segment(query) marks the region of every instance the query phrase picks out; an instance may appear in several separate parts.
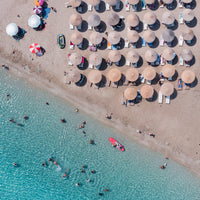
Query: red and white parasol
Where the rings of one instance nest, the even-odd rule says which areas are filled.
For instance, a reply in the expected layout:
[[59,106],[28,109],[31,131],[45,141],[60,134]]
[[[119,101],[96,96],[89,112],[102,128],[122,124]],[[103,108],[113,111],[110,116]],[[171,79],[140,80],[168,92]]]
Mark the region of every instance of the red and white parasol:
[[36,53],[40,51],[40,45],[36,44],[38,43],[34,43],[30,45],[29,49],[32,53]]
[[34,6],[33,8],[33,12],[36,14],[40,14],[42,11],[42,7],[40,6]]

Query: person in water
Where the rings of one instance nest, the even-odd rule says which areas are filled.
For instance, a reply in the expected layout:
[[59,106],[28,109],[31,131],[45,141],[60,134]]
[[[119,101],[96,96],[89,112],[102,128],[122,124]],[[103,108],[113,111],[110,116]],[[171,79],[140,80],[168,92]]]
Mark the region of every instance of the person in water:
[[94,144],[94,140],[92,138],[89,142],[90,144]]
[[25,115],[24,118],[26,120],[28,120],[28,116]]
[[15,122],[13,118],[12,119],[11,117],[10,122],[14,123]]
[[110,190],[108,189],[103,190],[106,192]]
[[47,103],[46,101],[46,105],[49,105],[48,101]]
[[13,163],[13,166],[16,167],[19,165],[17,163]]
[[76,186],[80,186],[80,183],[76,183]]
[[46,166],[46,162],[45,161],[42,165],[42,166]]
[[66,123],[66,121],[64,118],[62,119],[61,120],[62,123]]
[[91,173],[95,174],[96,173],[95,170],[92,170]]

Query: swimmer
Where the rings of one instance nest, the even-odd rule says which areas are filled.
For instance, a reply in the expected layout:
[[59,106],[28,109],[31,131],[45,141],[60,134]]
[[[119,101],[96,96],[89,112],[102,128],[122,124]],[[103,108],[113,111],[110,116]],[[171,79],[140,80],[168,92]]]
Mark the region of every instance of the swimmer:
[[49,158],[49,162],[52,162],[50,161],[54,162],[53,161],[52,158]]
[[84,121],[81,123],[85,125],[86,123],[86,121]]
[[19,165],[17,163],[13,163],[13,166],[16,167]]
[[81,183],[76,183],[76,186],[79,186],[80,184]]
[[91,181],[90,177],[87,181],[87,182],[91,182]]
[[11,95],[7,94],[7,100],[9,100],[10,96]]
[[82,168],[85,168],[87,166],[83,165],[82,164]]
[[84,128],[84,124],[81,124],[79,127],[79,129]]
[[24,118],[26,121],[28,118],[28,116],[25,115]]
[[46,166],[46,165],[45,161],[42,165],[42,166]]
[[99,193],[100,196],[103,196],[103,193]]
[[11,117],[10,122],[14,122],[13,123],[15,122],[13,118],[12,119]]
[[94,140],[92,138],[89,142],[90,144],[94,144]]
[[62,123],[66,123],[66,121],[64,118],[62,119],[61,120]]
[[84,131],[82,131],[83,136],[86,136],[86,132]]
[[95,172],[95,170],[93,170],[90,172],[94,174]]
[[48,101],[47,103],[46,101],[46,105],[49,105]]
[[110,190],[108,189],[103,190],[106,192]]
[[81,173],[84,173],[85,172],[82,168],[81,171]]

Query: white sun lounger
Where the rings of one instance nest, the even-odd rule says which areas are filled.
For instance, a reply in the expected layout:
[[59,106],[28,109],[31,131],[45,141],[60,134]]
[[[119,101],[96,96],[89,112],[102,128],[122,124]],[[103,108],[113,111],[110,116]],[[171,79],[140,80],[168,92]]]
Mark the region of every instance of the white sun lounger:
[[158,102],[160,104],[164,103],[163,102],[163,98],[162,100],[163,95],[162,95],[161,91],[159,91]]
[[93,69],[94,67],[95,66],[90,63],[89,66],[90,69]]
[[88,24],[88,30],[93,30],[93,27],[92,26]]
[[74,30],[74,26],[71,24],[69,24],[69,26],[70,30]]
[[131,62],[128,60],[126,60],[126,65],[129,66],[131,65]]
[[70,60],[70,58],[68,58],[68,65],[72,66],[73,65]]
[[182,12],[180,12],[179,17],[179,24],[184,24],[183,15],[182,17]]
[[107,2],[106,4],[106,11],[109,11],[110,10],[110,6]]
[[172,81],[172,77],[170,77],[169,76],[168,81]]
[[151,80],[147,80],[147,84],[150,85],[151,85]]
[[179,65],[182,66],[184,65],[184,61],[181,55],[179,58]]
[[164,66],[166,63],[166,59],[165,58],[161,56],[161,63],[160,61],[161,66]]
[[88,10],[90,13],[93,9],[93,6],[90,4],[88,4]]
[[170,104],[170,96],[166,96],[166,104]]
[[128,48],[129,48],[129,40],[125,39],[125,46],[123,47]]
[[143,28],[144,30],[148,30],[148,24],[144,23],[143,24]]
[[126,12],[130,12],[130,3],[129,5],[128,1],[125,2]]
[[183,45],[184,40],[182,34],[179,36],[179,46],[182,47]]
[[143,75],[140,75],[139,78],[140,78],[140,82],[144,84],[145,83],[145,79]]
[[160,46],[163,47],[164,45],[164,40],[161,36],[160,41]]

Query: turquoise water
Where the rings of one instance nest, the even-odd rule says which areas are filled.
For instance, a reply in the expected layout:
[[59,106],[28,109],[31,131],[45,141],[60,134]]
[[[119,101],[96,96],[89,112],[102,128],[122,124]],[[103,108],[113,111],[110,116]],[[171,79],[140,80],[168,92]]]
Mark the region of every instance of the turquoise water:
[[[165,161],[162,156],[136,144],[131,142],[108,127],[103,126],[80,111],[79,113],[74,112],[75,108],[55,97],[41,90],[36,89],[24,82],[12,77],[4,70],[0,70],[0,176],[0,199],[42,199],[93,200],[97,199],[149,200],[196,200],[200,198],[200,180],[198,179],[186,169],[170,160],[167,161],[168,166],[164,171],[159,168]],[[108,140],[109,137],[113,137],[125,145],[126,152],[121,152],[111,146]],[[82,130],[75,129],[81,124],[84,119],[87,123],[84,129],[86,136],[82,135]],[[55,165],[48,162],[49,155],[53,157],[61,167],[60,171]],[[61,179],[66,169],[70,169],[66,179]],[[81,173],[82,165],[86,165],[85,173]],[[66,124],[59,122],[63,117],[67,120]],[[89,144],[89,139],[94,139],[95,143],[94,145]],[[16,168],[11,163],[17,162],[20,166]],[[48,167],[41,166],[44,161],[47,161]],[[10,123],[9,118],[15,119],[16,123]],[[6,94],[10,94],[10,99],[7,100]],[[91,170],[96,170],[95,174],[91,174]],[[30,119],[24,120],[26,114]],[[77,182],[81,183],[79,187],[75,185]],[[104,196],[99,196],[100,191]],[[91,182],[85,181],[90,178]],[[21,122],[22,126],[16,124]],[[44,104],[49,101],[49,105]],[[108,188],[108,192],[103,191]]]

